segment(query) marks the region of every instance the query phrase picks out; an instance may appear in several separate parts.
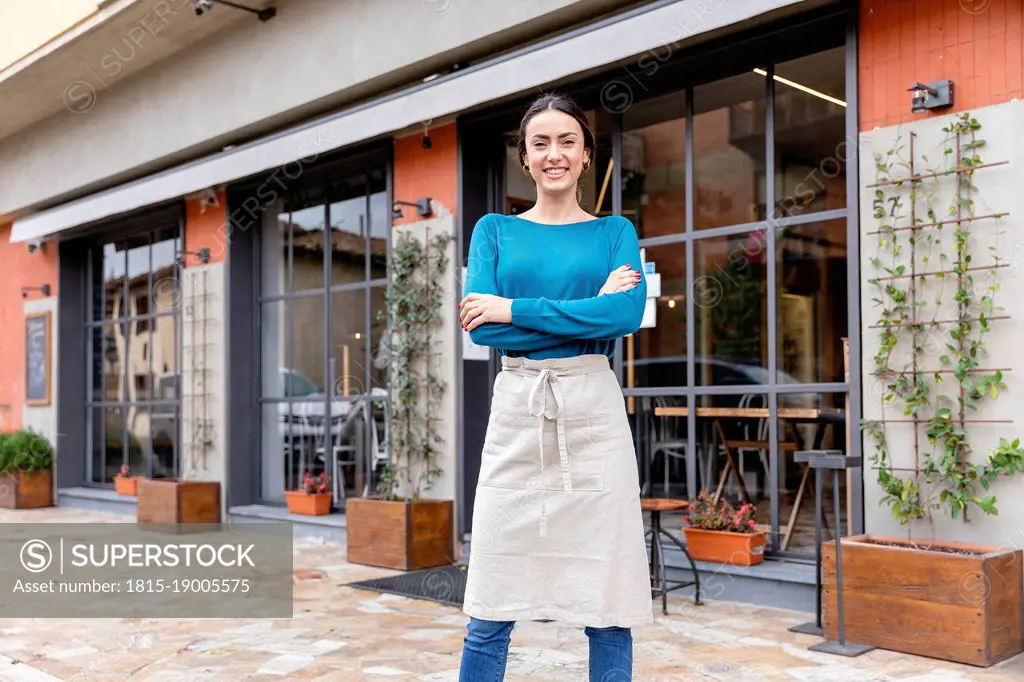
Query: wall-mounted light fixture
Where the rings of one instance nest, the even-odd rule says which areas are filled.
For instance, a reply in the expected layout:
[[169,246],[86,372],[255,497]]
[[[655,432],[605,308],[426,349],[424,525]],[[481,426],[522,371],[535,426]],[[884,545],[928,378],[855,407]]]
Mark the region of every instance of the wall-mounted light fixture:
[[51,293],[51,288],[49,284],[44,284],[38,287],[26,286],[21,287],[21,293],[23,298],[28,298],[29,292],[34,291],[39,291],[43,297],[49,297]]
[[194,251],[181,251],[177,256],[177,263],[180,268],[186,268],[186,256],[194,256],[201,264],[208,264],[212,253],[208,247],[201,247]]
[[404,217],[401,206],[416,207],[416,213],[418,217],[429,217],[433,212],[431,204],[431,198],[427,197],[418,199],[415,203],[397,200],[393,202],[393,218],[398,219]]
[[908,90],[913,93],[912,102],[912,113],[923,113],[928,110],[946,108],[953,105],[953,82],[947,79],[924,84],[915,81]]
[[432,142],[429,136],[429,124],[433,121],[429,121],[424,124],[424,130],[422,144],[422,149],[427,150],[431,149],[432,146]]
[[193,9],[196,16],[201,16],[213,9],[215,2],[239,10],[248,12],[256,15],[260,21],[265,22],[275,17],[277,12],[275,7],[270,7],[263,9],[257,9],[238,4],[227,0],[192,0]]

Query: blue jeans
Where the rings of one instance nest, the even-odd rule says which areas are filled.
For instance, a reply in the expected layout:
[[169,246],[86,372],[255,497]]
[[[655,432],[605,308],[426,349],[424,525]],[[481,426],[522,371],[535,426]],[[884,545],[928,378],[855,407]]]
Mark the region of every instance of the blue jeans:
[[[476,619],[471,617],[467,628],[460,672],[459,682],[500,682],[504,680],[510,637],[515,621],[501,622]],[[617,627],[597,628],[586,627],[584,631],[589,640],[589,682],[632,682],[632,635],[630,629]]]

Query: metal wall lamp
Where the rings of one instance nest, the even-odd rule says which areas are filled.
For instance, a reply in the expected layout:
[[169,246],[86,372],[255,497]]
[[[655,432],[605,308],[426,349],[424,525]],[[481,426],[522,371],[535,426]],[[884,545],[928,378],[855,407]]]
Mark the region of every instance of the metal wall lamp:
[[929,110],[946,108],[953,105],[953,81],[946,79],[925,84],[915,81],[907,91],[913,92],[912,105],[912,113],[923,113]]
[[38,287],[28,286],[23,286],[21,289],[22,298],[28,298],[29,292],[34,291],[38,291],[45,297],[49,297],[51,293],[51,288],[49,284],[44,284]]
[[239,10],[248,12],[256,15],[260,21],[264,22],[268,21],[276,16],[277,12],[276,8],[270,7],[263,9],[257,9],[249,7],[227,0],[192,0],[194,11],[197,16],[201,16],[205,13],[212,10],[215,2]]
[[429,217],[433,212],[431,204],[431,198],[427,197],[417,199],[415,203],[397,200],[393,202],[393,218],[398,219],[404,217],[401,206],[415,207],[417,216],[420,217]]

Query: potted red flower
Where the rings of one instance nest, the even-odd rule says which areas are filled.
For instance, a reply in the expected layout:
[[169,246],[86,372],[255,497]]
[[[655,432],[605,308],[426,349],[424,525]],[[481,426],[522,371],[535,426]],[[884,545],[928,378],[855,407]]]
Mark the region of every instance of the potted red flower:
[[301,489],[285,492],[288,511],[295,514],[310,515],[325,515],[330,514],[333,495],[329,485],[331,478],[325,473],[321,473],[314,476],[306,472]]
[[690,506],[689,513],[683,518],[689,525],[684,528],[688,549],[694,560],[749,566],[760,564],[763,560],[765,543],[765,533],[757,527],[755,506],[746,503],[736,509],[726,500],[716,504],[711,494],[705,491]]
[[118,495],[137,496],[137,488],[139,477],[132,475],[128,464],[123,464],[120,469],[119,474],[114,476],[115,490]]

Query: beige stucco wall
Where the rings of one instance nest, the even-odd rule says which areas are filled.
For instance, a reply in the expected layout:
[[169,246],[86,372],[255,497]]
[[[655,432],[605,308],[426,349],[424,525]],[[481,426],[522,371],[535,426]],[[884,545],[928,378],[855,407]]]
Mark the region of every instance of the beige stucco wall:
[[219,481],[222,486],[222,514],[226,514],[227,494],[226,419],[226,358],[230,357],[225,346],[225,263],[214,263],[180,270],[182,305],[181,406],[182,424],[179,451],[179,476],[188,480]]
[[28,2],[17,0],[6,0],[0,3],[0,70],[4,69],[97,11],[97,0],[32,0]]
[[[988,354],[980,359],[981,368],[1013,368],[1004,375],[1008,387],[996,401],[982,400],[976,413],[968,412],[967,419],[1010,420],[1008,424],[968,424],[968,440],[974,447],[973,462],[983,462],[1000,437],[1011,440],[1024,435],[1024,365],[1020,361],[1021,335],[1024,324],[1024,241],[1019,225],[1024,215],[1024,167],[1024,146],[1020,134],[1024,103],[1016,101],[971,112],[983,126],[977,136],[987,142],[978,152],[985,163],[1009,160],[1009,164],[978,170],[974,174],[976,216],[1008,211],[1003,220],[980,220],[971,224],[971,267],[992,264],[994,252],[1009,266],[995,271],[1002,288],[996,294],[995,304],[1012,319],[991,321],[992,331],[984,337]],[[909,134],[914,131],[918,174],[926,171],[920,158],[925,154],[934,166],[946,167],[941,142],[945,135],[941,129],[952,121],[953,115],[921,120],[898,128],[877,129],[860,135],[860,182],[863,355],[863,406],[866,419],[882,418],[882,383],[872,375],[881,330],[867,328],[878,323],[881,312],[871,301],[879,296],[877,288],[863,280],[881,275],[870,260],[878,255],[878,235],[866,235],[880,224],[873,216],[874,189],[865,187],[875,181],[875,154],[891,149],[898,135],[902,135],[903,154],[909,158]],[[996,494],[999,516],[988,516],[972,508],[969,523],[951,520],[944,507],[935,514],[935,534],[938,538],[982,544],[1024,547],[1024,474],[998,481],[989,494]],[[879,506],[881,495],[876,472],[868,460],[874,452],[874,440],[865,435],[865,528],[868,533],[905,536],[908,531],[892,518],[889,506]],[[895,467],[913,467],[913,432],[910,424],[889,424],[888,431],[889,449]],[[943,325],[940,332],[924,336],[922,369],[944,369],[939,358],[948,351],[950,325]],[[955,225],[949,224],[942,232],[947,261],[941,262],[936,248],[926,267],[929,271],[953,268]],[[950,177],[941,178],[933,204],[940,221],[947,216],[956,182]],[[920,318],[931,321],[940,280],[930,277],[920,298],[928,304]],[[955,280],[948,280],[943,295],[944,303],[937,320],[957,317],[952,296],[957,287]],[[974,289],[981,297],[990,281],[990,272],[974,272]],[[892,366],[903,364],[911,346],[903,340],[895,351]],[[930,538],[933,532],[927,523],[919,523],[913,528],[915,537]],[[901,407],[885,407],[886,419],[908,419]],[[900,241],[904,250],[899,262],[907,262],[909,233],[903,232]],[[948,373],[941,388],[949,392],[954,377]],[[922,426],[920,440],[922,451],[930,447]],[[931,222],[921,202],[918,210],[923,222]],[[928,246],[923,233],[918,245],[925,250]],[[907,280],[899,280],[902,289],[907,289]],[[896,226],[911,224],[906,218]],[[909,199],[908,189],[900,194]]]

